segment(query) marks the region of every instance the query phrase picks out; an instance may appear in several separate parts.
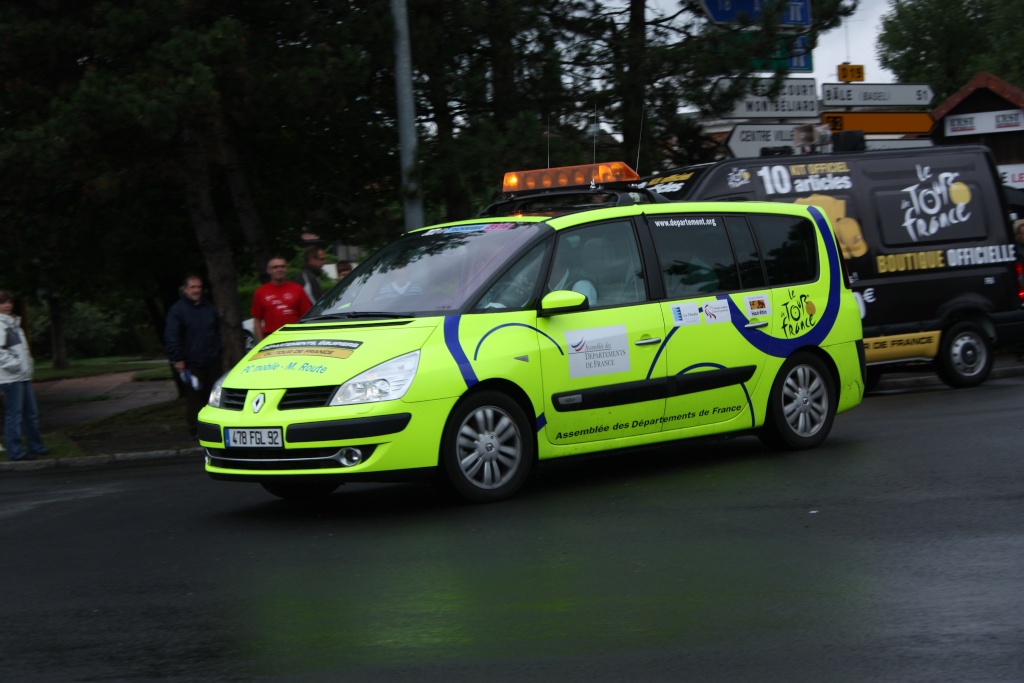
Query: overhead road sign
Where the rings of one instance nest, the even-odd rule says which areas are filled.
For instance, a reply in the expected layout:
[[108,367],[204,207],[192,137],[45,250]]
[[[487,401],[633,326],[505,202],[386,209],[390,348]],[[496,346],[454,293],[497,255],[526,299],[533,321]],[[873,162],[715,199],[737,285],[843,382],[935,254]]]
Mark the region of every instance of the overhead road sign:
[[833,84],[827,83],[822,85],[822,105],[827,106],[862,107],[929,106],[934,96],[934,92],[930,86],[925,84],[887,84],[847,83]]
[[726,142],[727,147],[735,158],[759,157],[763,147],[793,147],[793,124],[737,124],[730,134]]
[[759,79],[754,82],[751,93],[739,101],[731,112],[723,115],[728,118],[818,118],[819,107],[815,79],[811,78],[784,79],[780,93],[771,99],[767,94],[770,90],[772,79]]
[[838,113],[823,113],[821,117],[822,122],[828,124],[832,132],[859,130],[865,133],[895,134],[929,133],[934,125],[934,121],[928,113],[920,112],[890,112]]
[[[700,0],[705,13],[714,23],[723,24],[730,24],[739,23],[743,20],[754,21],[760,18],[766,4],[766,0]],[[786,28],[808,28],[811,23],[811,15],[810,0],[777,0],[778,4],[784,5],[780,26]]]
[[773,71],[780,70],[792,72],[804,72],[808,73],[813,71],[813,61],[812,50],[805,35],[784,37],[777,41],[775,51],[769,59],[753,59],[751,71]]

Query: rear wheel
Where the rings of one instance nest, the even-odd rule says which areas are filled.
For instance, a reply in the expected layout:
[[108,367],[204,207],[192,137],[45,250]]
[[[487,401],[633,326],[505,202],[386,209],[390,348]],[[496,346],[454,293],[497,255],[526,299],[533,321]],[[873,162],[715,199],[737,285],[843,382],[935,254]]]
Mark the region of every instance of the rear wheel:
[[447,481],[459,496],[470,502],[490,502],[510,497],[523,485],[533,464],[535,447],[527,418],[519,404],[505,394],[494,391],[483,391],[466,398],[453,410],[447,421],[441,445],[440,464]]
[[959,388],[978,386],[987,379],[991,371],[993,360],[992,345],[987,335],[975,323],[963,321],[955,324],[947,331],[943,333],[938,362],[938,373],[943,382],[952,387]]
[[797,353],[786,361],[776,378],[770,396],[765,425],[760,435],[763,442],[772,448],[803,449],[814,447],[822,443],[829,433],[836,413],[837,399],[832,377],[822,360],[810,353]]
[[261,483],[265,490],[275,496],[290,501],[312,501],[325,498],[334,492],[341,485],[336,482],[322,480],[312,481],[303,481],[296,478],[283,478],[279,481],[265,481]]

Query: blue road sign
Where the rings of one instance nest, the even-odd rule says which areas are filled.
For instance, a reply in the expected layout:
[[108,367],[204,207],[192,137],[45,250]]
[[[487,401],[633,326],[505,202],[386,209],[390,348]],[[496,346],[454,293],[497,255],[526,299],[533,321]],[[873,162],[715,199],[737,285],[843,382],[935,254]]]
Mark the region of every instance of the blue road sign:
[[[713,22],[721,24],[738,23],[740,15],[744,16],[748,20],[755,20],[760,17],[765,4],[771,0],[701,0],[701,4],[705,12]],[[811,20],[810,0],[776,0],[784,6],[780,26],[790,28],[805,28],[810,26]]]

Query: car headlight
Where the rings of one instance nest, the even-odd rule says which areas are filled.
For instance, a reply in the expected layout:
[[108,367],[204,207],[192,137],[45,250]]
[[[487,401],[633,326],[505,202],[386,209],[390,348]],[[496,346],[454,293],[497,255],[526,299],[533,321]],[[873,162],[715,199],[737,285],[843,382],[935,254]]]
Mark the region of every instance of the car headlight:
[[334,406],[393,400],[401,398],[407,391],[417,371],[420,352],[417,350],[382,363],[364,372],[345,383],[338,389],[329,405]]
[[221,407],[222,386],[227,374],[226,373],[216,380],[212,386],[210,392],[208,399],[208,405],[217,408]]

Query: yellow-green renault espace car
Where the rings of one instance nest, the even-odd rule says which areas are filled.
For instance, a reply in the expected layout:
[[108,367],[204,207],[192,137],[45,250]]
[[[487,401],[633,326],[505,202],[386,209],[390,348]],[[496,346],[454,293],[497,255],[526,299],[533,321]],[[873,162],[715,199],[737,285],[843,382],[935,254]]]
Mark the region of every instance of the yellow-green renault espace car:
[[824,441],[836,416],[861,402],[865,383],[860,317],[827,216],[814,206],[750,203],[655,203],[591,209],[554,217],[523,216],[474,219],[430,227],[407,234],[372,256],[322,298],[302,320],[270,335],[218,382],[200,416],[199,437],[206,450],[206,470],[216,479],[259,482],[271,493],[286,498],[322,497],[347,481],[387,480],[430,472],[467,500],[481,502],[507,498],[520,488],[537,461],[710,435],[751,433],[773,447],[810,448]]

